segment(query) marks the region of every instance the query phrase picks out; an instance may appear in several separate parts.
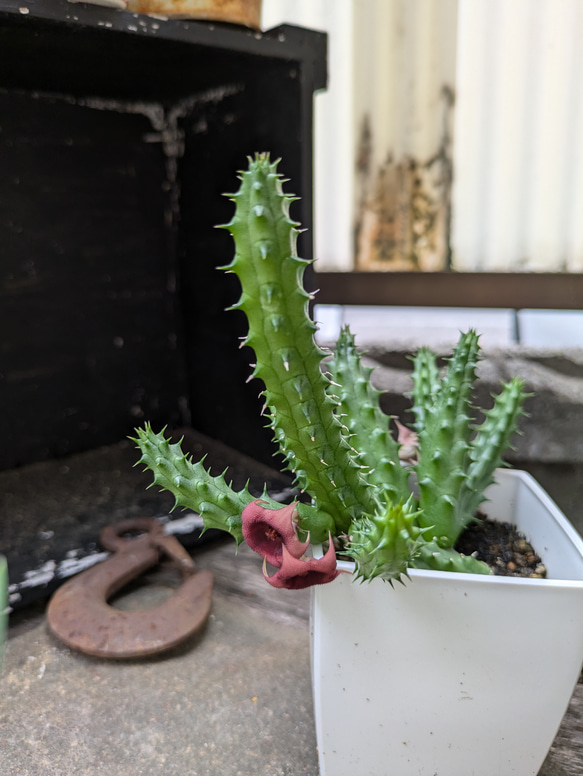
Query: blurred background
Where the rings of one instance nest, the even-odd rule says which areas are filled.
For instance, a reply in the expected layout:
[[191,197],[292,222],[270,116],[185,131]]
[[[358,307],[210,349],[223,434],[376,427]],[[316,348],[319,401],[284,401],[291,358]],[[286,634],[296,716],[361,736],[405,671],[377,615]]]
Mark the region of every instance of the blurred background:
[[[264,0],[262,21],[265,30],[285,21],[329,32],[329,86],[315,101],[315,254],[319,271],[453,271],[457,273],[580,273],[583,266],[583,85],[583,4],[576,0],[320,0]],[[536,347],[579,347],[583,341],[583,317],[578,310],[527,309],[518,297],[512,308],[492,309],[491,293],[484,293],[484,310],[458,309],[409,308],[375,308],[373,329],[366,336],[412,340],[417,336],[437,341],[456,339],[459,328],[479,327],[486,345],[524,344]],[[345,319],[358,328],[356,309],[335,305],[318,309],[318,317],[330,337]],[[370,314],[363,310],[362,333],[371,328]]]

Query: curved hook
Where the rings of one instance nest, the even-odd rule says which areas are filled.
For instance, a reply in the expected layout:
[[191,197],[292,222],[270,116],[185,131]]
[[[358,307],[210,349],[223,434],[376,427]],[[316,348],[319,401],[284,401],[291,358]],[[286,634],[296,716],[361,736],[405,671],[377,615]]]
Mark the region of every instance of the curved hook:
[[[175,537],[166,535],[162,525],[152,518],[130,518],[103,530],[99,539],[105,548],[113,551],[112,556],[68,581],[55,592],[48,606],[47,617],[50,630],[70,648],[95,656],[118,658],[138,657],[160,653],[177,645],[202,630],[210,613],[212,598],[213,576],[211,571],[196,572],[192,559]],[[107,603],[111,596],[142,573],[159,562],[161,553],[167,555],[180,568],[184,578],[183,583],[169,599],[153,608],[135,611],[120,611]],[[137,531],[143,532],[131,538],[123,538],[122,534]]]

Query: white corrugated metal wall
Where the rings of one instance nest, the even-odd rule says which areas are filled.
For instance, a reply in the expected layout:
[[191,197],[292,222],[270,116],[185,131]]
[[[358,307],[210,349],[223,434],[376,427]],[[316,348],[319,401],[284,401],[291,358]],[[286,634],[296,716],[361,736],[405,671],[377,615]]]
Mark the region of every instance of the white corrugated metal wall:
[[[315,153],[314,230],[315,252],[320,267],[348,270],[353,267],[353,254],[354,144],[353,121],[354,110],[353,65],[353,24],[354,0],[263,0],[262,24],[265,29],[284,23],[295,24],[325,31],[329,33],[329,82],[327,91],[317,95],[315,101]],[[285,172],[285,159],[281,169]]]
[[582,0],[459,0],[456,128],[453,244],[456,268],[467,270],[507,270],[582,271],[583,265],[583,5]]
[[[356,263],[366,268],[440,268],[447,260],[447,246],[451,243],[453,267],[462,270],[583,270],[583,1],[573,0],[264,0],[263,24],[266,28],[285,21],[327,30],[330,34],[330,91],[316,100],[316,252],[323,268],[349,269]],[[452,186],[447,182],[452,160],[454,176]],[[455,94],[455,107],[447,100]]]
[[453,112],[456,61],[455,54],[457,0],[368,0],[354,5],[354,62],[356,149],[355,256],[358,269],[411,269],[440,270],[447,265],[451,191]]

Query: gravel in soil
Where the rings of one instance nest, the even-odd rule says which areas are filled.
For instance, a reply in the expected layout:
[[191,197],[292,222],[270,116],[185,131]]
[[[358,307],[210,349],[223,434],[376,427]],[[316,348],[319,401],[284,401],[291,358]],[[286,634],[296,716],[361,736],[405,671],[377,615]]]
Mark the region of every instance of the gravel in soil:
[[456,549],[464,554],[473,556],[489,565],[495,575],[537,578],[546,578],[546,569],[540,557],[525,536],[518,531],[516,527],[508,523],[500,522],[491,519],[480,513],[476,522],[467,527],[460,537],[456,545]]

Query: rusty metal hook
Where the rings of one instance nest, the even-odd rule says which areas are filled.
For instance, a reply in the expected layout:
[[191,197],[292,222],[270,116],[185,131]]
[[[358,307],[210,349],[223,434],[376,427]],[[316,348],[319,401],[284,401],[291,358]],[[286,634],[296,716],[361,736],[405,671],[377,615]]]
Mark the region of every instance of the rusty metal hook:
[[[206,623],[211,609],[213,578],[212,572],[204,570],[197,573],[192,559],[175,537],[165,534],[163,526],[153,518],[131,518],[104,528],[100,536],[101,545],[113,552],[112,556],[68,581],[58,589],[51,599],[47,612],[48,623],[52,633],[71,648],[94,656],[116,658],[138,657],[160,653],[181,643],[201,630]],[[184,579],[183,583],[169,599],[153,608],[136,611],[121,611],[109,605],[108,600],[129,582],[159,562],[162,553],[181,569]],[[143,533],[126,539],[121,535],[138,531]]]

